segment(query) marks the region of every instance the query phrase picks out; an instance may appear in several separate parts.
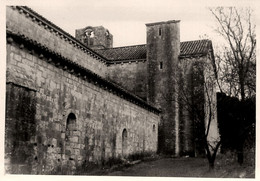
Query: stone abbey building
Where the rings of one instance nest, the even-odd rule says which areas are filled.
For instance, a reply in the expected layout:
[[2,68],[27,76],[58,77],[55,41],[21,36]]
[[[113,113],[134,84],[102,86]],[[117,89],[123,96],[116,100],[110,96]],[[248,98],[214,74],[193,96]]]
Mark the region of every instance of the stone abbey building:
[[[146,24],[147,32],[147,43],[143,45],[129,46],[113,48],[113,37],[108,30],[101,26],[97,27],[88,27],[76,30],[75,38],[70,35],[28,7],[10,6],[6,8],[6,99],[5,141],[5,167],[7,173],[46,174],[54,174],[59,172],[63,174],[73,174],[77,168],[91,164],[103,164],[110,160],[143,153],[155,153],[160,152],[177,156],[187,155],[196,156],[203,152],[203,147],[199,142],[194,115],[184,108],[191,102],[201,107],[203,111],[203,118],[202,123],[207,123],[209,116],[209,107],[215,108],[215,98],[214,79],[206,79],[212,77],[214,56],[211,41],[207,40],[180,42],[180,36],[179,21],[170,21]],[[212,112],[211,128],[212,137],[217,136],[216,115]],[[187,90],[188,103],[182,100],[181,95]],[[209,89],[205,89],[205,85],[210,85]],[[192,97],[201,97],[197,101]],[[204,64],[210,65],[205,68]]]

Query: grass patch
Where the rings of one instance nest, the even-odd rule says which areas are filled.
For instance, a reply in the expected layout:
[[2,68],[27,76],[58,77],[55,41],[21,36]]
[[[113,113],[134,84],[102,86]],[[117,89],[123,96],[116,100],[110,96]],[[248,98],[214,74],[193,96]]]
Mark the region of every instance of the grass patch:
[[84,163],[80,166],[77,167],[75,175],[104,175],[110,172],[123,170],[124,169],[141,162],[142,161],[150,161],[155,160],[159,158],[159,156],[154,153],[150,152],[138,152],[140,153],[131,154],[126,157],[127,158],[117,157],[112,157],[107,160],[100,163],[101,164],[89,163]]
[[215,168],[214,173],[216,174],[211,176],[213,176],[221,178],[255,178],[255,151],[252,149],[248,150],[244,150],[244,162],[242,165],[238,164],[237,160],[237,156],[236,152],[232,151],[234,152],[229,151],[224,154],[219,154],[216,159],[215,164]]

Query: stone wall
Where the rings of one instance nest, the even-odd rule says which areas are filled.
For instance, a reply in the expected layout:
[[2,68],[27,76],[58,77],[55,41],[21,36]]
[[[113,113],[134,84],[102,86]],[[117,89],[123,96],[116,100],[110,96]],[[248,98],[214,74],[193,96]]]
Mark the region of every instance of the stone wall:
[[179,91],[178,96],[179,96],[180,136],[180,145],[181,155],[199,156],[203,156],[205,152],[203,136],[205,135],[209,121],[209,115],[210,117],[210,130],[207,139],[213,146],[219,138],[217,122],[216,93],[216,85],[214,71],[213,71],[211,54],[207,55],[202,57],[196,57],[182,58],[179,62],[179,82],[182,86],[179,87]]
[[205,57],[188,58],[184,58],[179,61],[179,73],[180,73],[178,82],[183,86],[179,86],[178,95],[180,111],[179,115],[180,123],[180,155],[187,155],[192,156],[199,155],[199,153],[204,152],[203,142],[202,138],[205,131],[204,120],[205,119],[204,104],[205,99],[204,90],[203,61],[204,63],[207,59],[205,55]]
[[178,92],[179,114],[180,123],[179,121],[180,130],[179,135],[180,139],[180,155],[188,155],[192,156],[194,155],[195,147],[194,149],[195,144],[194,129],[193,130],[194,122],[191,113],[192,106],[193,79],[192,80],[193,74],[193,64],[196,59],[192,58],[189,59],[181,59],[179,62],[179,74],[178,83],[181,83],[182,86],[179,86]]
[[110,159],[140,153],[157,151],[157,140],[159,115],[154,113],[149,110],[111,92],[89,80],[88,76],[85,80],[68,71],[61,68],[57,64],[49,63],[44,54],[31,50],[35,47],[23,45],[13,42],[7,45],[7,67],[6,112],[5,163],[7,173],[56,174],[54,173],[69,174],[74,173],[76,169],[84,165],[105,163]]
[[147,71],[147,61],[135,61],[137,62],[132,61],[134,62],[116,64],[112,64],[108,66],[107,75],[107,79],[120,85],[134,94],[140,97],[145,100],[146,100],[147,96],[147,76],[148,78]]
[[[34,152],[34,145],[35,144],[31,143],[31,138],[36,135],[36,123],[35,119],[36,107],[35,103],[36,95],[35,91],[21,86],[15,86],[12,84],[7,84],[6,88],[7,92],[6,97],[6,109],[5,132],[5,155],[8,160],[6,160],[6,170],[12,170],[13,173],[19,173],[18,170],[20,170],[20,173],[28,174],[32,168],[34,160],[38,159]],[[11,161],[12,165],[9,164]]]
[[34,12],[33,14],[26,9],[21,9],[21,7],[11,7],[7,6],[6,11],[6,26],[8,30],[19,33],[36,41],[40,43],[44,46],[49,48],[67,58],[82,66],[103,77],[105,77],[106,69],[107,67],[105,61],[93,52],[71,36],[47,20],[40,16],[36,16]]

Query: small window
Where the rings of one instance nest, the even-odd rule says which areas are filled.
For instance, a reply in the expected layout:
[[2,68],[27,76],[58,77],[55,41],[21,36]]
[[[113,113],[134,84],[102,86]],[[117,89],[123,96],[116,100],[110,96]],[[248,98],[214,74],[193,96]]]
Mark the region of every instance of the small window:
[[160,37],[162,33],[162,29],[160,28],[159,28],[159,35]]
[[163,62],[160,62],[160,67],[159,65],[160,69],[163,69]]
[[154,124],[153,126],[153,132],[157,131],[156,130],[156,128]]

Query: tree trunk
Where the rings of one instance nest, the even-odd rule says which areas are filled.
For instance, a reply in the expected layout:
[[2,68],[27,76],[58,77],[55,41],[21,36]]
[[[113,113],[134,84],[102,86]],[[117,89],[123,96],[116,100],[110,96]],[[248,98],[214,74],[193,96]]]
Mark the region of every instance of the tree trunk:
[[206,155],[208,160],[209,166],[209,171],[215,170],[214,169],[214,164],[215,158],[212,156],[210,151],[208,145],[206,145]]
[[240,86],[241,100],[244,101],[245,99],[245,80],[244,82],[245,79],[243,75],[243,69],[239,71],[239,82]]
[[214,169],[214,165],[215,167],[213,159],[212,161],[209,161],[209,171],[215,170]]
[[244,101],[245,99],[245,90],[244,81],[240,83],[241,89],[241,100]]

